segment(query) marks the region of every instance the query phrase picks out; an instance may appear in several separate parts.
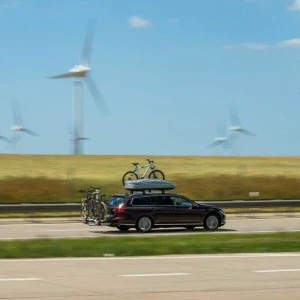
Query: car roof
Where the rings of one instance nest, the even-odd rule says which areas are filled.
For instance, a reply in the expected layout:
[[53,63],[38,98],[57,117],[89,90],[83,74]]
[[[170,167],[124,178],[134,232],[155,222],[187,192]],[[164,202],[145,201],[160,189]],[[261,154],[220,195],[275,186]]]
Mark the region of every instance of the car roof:
[[177,196],[181,196],[187,198],[184,196],[179,194],[173,193],[166,193],[168,192],[163,193],[158,191],[149,192],[135,191],[137,192],[129,193],[121,193],[112,195],[112,197],[126,197],[141,196],[162,195]]

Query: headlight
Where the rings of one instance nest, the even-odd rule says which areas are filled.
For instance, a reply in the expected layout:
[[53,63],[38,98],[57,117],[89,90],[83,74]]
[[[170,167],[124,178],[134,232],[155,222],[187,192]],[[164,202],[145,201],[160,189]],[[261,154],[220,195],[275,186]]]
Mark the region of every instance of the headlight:
[[219,209],[219,213],[225,215],[225,213],[223,209]]

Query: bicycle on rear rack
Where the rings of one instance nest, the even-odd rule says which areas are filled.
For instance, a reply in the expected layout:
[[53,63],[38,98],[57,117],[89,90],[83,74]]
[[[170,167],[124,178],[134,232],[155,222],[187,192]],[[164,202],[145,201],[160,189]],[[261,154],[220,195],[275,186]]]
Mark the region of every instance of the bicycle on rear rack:
[[[125,181],[129,180],[144,179],[147,173],[151,170],[151,171],[148,177],[150,179],[159,179],[164,180],[165,178],[164,174],[161,170],[155,169],[154,162],[153,160],[147,159],[146,159],[148,162],[148,164],[138,167],[139,163],[131,163],[134,165],[134,169],[133,171],[129,171],[124,174],[122,178],[122,182],[124,186],[125,185]],[[146,168],[145,172],[140,177],[139,171],[140,169],[144,169],[142,168]]]
[[79,192],[84,193],[85,197],[81,199],[81,209],[80,213],[84,223],[91,225],[99,225],[100,223],[105,221],[107,213],[107,205],[104,199],[105,195],[101,195],[101,189],[92,187],[92,190],[79,190]]
[[104,199],[106,195],[101,194],[101,190],[100,188],[90,187],[92,188],[93,200],[94,200],[96,209],[95,210],[95,216],[97,220],[101,222],[105,222],[108,210],[107,207],[107,203]]

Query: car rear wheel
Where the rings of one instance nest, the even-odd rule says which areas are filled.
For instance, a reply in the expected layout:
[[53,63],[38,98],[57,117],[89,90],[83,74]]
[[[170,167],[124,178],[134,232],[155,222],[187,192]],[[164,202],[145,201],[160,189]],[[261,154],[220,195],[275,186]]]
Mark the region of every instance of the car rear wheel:
[[146,216],[143,216],[139,218],[136,224],[136,227],[137,231],[144,233],[150,232],[153,226],[153,224],[151,218]]
[[121,225],[117,227],[120,231],[125,232],[129,230],[129,227],[127,226]]
[[211,214],[207,216],[204,221],[204,228],[207,230],[214,230],[218,229],[219,225],[219,220],[217,216],[213,214]]

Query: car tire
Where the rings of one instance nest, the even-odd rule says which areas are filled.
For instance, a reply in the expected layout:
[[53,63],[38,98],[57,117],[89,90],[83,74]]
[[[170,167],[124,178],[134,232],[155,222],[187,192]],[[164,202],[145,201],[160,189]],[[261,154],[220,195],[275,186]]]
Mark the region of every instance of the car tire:
[[147,216],[141,216],[137,221],[136,223],[136,227],[137,231],[144,233],[150,232],[153,226],[153,222],[151,218]]
[[189,225],[184,227],[188,230],[192,230],[196,227],[193,225]]
[[120,231],[125,232],[129,230],[129,227],[124,225],[119,225],[121,226],[117,226],[117,227]]
[[204,223],[203,225],[204,229],[212,231],[215,230],[217,230],[219,226],[219,219],[217,215],[215,214],[210,214],[205,217]]

